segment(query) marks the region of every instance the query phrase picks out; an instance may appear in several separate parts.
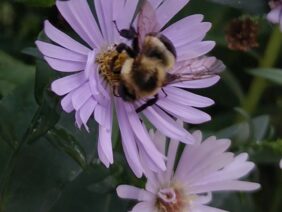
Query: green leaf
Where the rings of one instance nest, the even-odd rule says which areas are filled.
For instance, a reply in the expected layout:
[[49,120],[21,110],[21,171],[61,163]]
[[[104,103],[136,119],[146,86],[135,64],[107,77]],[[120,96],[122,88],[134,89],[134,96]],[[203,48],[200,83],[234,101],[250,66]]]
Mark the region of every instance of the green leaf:
[[248,73],[258,77],[261,77],[271,81],[280,85],[282,85],[282,69],[266,68],[258,68],[256,69],[251,69],[247,71]]
[[[96,127],[91,122],[89,125],[91,133],[82,132],[75,127],[72,115],[62,114],[60,121],[56,126],[56,129],[48,131],[47,134],[39,136],[36,141],[29,145],[25,144],[15,155],[15,165],[11,173],[9,189],[4,193],[5,201],[1,205],[4,211],[12,212],[23,211],[36,212],[41,210],[45,211],[49,211],[61,198],[62,193],[66,187],[70,185],[79,176],[84,173],[83,167],[86,171],[91,168],[93,159],[96,157]],[[97,175],[104,173],[102,170],[108,170],[101,165],[101,170],[97,171],[99,166],[97,164],[95,174]],[[97,194],[92,197],[91,202],[96,201]],[[106,179],[107,171],[99,180]],[[91,176],[91,183],[95,183],[95,177]],[[73,195],[77,194],[75,190]],[[66,153],[62,155],[62,151]],[[5,174],[2,170],[1,174]],[[70,211],[66,209],[65,211]]]
[[0,114],[1,118],[0,125],[0,134],[2,138],[3,141],[7,142],[12,149],[15,149],[19,142],[19,139],[16,135],[13,128],[14,127],[14,123],[11,114],[4,105],[0,104]]
[[60,111],[59,106],[60,108],[58,97],[53,94],[53,93],[46,91],[42,104],[39,108],[32,121],[30,125],[30,130],[29,130],[27,138],[26,138],[28,143],[31,143],[35,141],[39,138],[46,134],[49,130],[53,128],[60,118]]
[[[0,139],[2,150],[6,150],[7,152],[1,153],[1,158],[8,153],[6,144],[12,147],[10,153],[13,159],[12,166],[10,163],[4,164],[1,161],[0,182],[2,189],[0,195],[1,201],[1,210],[14,212],[21,211],[48,211],[60,198],[62,191],[66,185],[77,177],[84,170],[80,167],[86,168],[91,166],[93,159],[97,156],[96,143],[96,124],[93,122],[89,123],[90,133],[83,132],[76,128],[73,118],[73,114],[69,115],[64,114],[60,116],[61,109],[59,103],[59,98],[50,92],[49,85],[53,79],[52,74],[57,73],[49,69],[45,62],[41,61],[37,61],[38,65],[36,75],[36,92],[33,91],[34,81],[32,79],[20,86],[0,101]],[[38,97],[39,107],[35,104],[33,92]],[[32,142],[30,146],[23,140]],[[4,163],[9,161],[3,160]]]
[[4,52],[0,51],[0,98],[6,96],[18,86],[33,78],[34,76],[34,67],[26,65],[10,56]]
[[58,73],[50,68],[46,62],[42,60],[37,60],[36,63],[35,85],[35,98],[38,103],[38,104],[42,104],[43,100],[44,102],[44,97],[46,92],[51,92],[50,90],[50,86],[51,82],[58,78]]
[[234,211],[235,207],[236,209],[236,211],[240,211],[257,212],[255,209],[255,204],[254,199],[253,199],[251,194],[235,193],[226,192],[224,193],[215,193],[211,205],[213,207],[219,208],[228,211]]
[[7,163],[9,160],[9,158],[13,150],[9,144],[3,140],[2,136],[0,134],[0,182],[1,180],[1,176],[3,173],[3,172],[7,165]]
[[27,55],[31,56],[35,58],[43,60],[43,56],[39,50],[37,48],[33,47],[26,47],[28,48],[24,48],[22,51],[22,53],[26,54]]
[[[61,195],[60,199],[54,205],[50,211],[51,212],[59,212],[63,211],[74,212],[80,211],[81,212],[93,212],[91,211],[107,212],[112,211],[117,212],[121,212],[128,211],[128,202],[117,197],[116,193],[115,188],[110,189],[109,187],[115,187],[115,180],[111,176],[112,172],[104,167],[95,165],[83,173],[79,176],[70,184],[68,186]],[[99,183],[104,181],[104,179],[108,179],[107,187],[100,187],[100,191],[97,191],[94,184],[98,185]],[[102,191],[107,190],[104,192]]]
[[41,139],[32,145],[27,145],[17,154],[17,161],[11,177],[11,183],[8,192],[5,194],[7,198],[4,205],[2,205],[4,211],[11,212],[30,211],[28,212],[45,211],[49,211],[49,208],[56,202],[67,183],[80,174],[81,168],[71,159],[57,150],[48,142],[44,139]]
[[269,116],[265,115],[262,115],[246,121],[233,125],[221,130],[216,133],[216,136],[220,138],[229,138],[232,140],[238,145],[241,144],[234,141],[246,142],[250,140],[256,141],[260,141],[264,139],[266,135],[269,128]]
[[36,60],[36,66],[35,87],[34,92],[35,98],[39,106],[38,112],[35,115],[31,123],[30,130],[27,140],[30,143],[37,140],[37,139],[46,134],[49,130],[53,128],[60,118],[61,108],[59,101],[59,97],[49,90],[50,85],[51,81],[55,78],[56,72],[52,71],[49,67],[45,62],[41,60]]
[[114,190],[120,183],[120,182],[116,179],[120,177],[123,171],[123,169],[122,165],[118,164],[115,164],[114,166],[109,169],[111,173],[108,177],[104,178],[100,181],[95,182],[88,186],[89,191],[96,192],[94,193],[104,194]]
[[266,6],[267,4],[265,0],[240,0],[242,1],[236,0],[208,0],[219,4],[220,4],[224,5],[238,9],[248,12],[256,14],[261,14],[265,12]]
[[253,126],[253,135],[252,135],[254,140],[256,141],[260,141],[264,139],[265,139],[266,136],[269,128],[270,126],[270,117],[267,115],[262,115],[264,116],[260,116],[254,119],[253,118],[252,124],[253,122],[252,128]]
[[244,98],[244,95],[243,90],[239,82],[235,77],[229,70],[225,70],[222,74],[222,78],[224,83],[229,87],[232,92],[233,92],[240,102],[242,102]]
[[4,140],[15,145],[17,145],[22,139],[25,133],[26,129],[28,129],[31,121],[35,112],[37,107],[32,94],[33,92],[33,80],[29,80],[29,81],[15,89],[15,90],[5,97],[0,102],[0,108],[1,108],[0,112],[1,116],[0,123],[0,133]]
[[258,143],[255,145],[253,145],[257,148],[266,149],[273,152],[274,153],[278,155],[282,155],[282,139],[279,139],[275,141],[264,141],[260,143]]
[[4,203],[1,202],[5,202],[7,195],[4,194],[6,191],[10,181],[10,174],[12,173],[15,162],[13,155],[18,151],[18,147],[22,145],[26,135],[27,129],[29,129],[32,118],[36,110],[36,104],[33,98],[33,80],[30,80],[17,88],[12,92],[8,95],[4,97],[0,103],[1,112],[0,119],[0,133],[2,138],[11,148],[11,152],[8,158],[10,158],[5,165],[5,169],[1,170],[0,180],[0,211],[4,207]]
[[55,0],[17,0],[15,1],[23,3],[33,6],[48,7],[49,7],[55,4]]
[[110,176],[107,176],[103,181],[92,184],[88,186],[89,191],[90,191],[101,194],[105,194],[113,190],[114,190],[114,188],[118,186],[118,182],[117,181],[114,177]]
[[63,129],[54,129],[49,131],[46,137],[48,141],[52,143],[55,147],[61,150],[66,153],[78,163],[81,167],[85,169],[87,166],[87,161],[86,154],[84,150],[81,146],[79,142],[70,134],[69,134]]
[[253,143],[249,145],[246,146],[246,147],[248,151],[251,155],[253,161],[257,163],[272,164],[276,164],[277,166],[281,158],[282,152],[282,139],[279,139],[275,141],[267,140],[269,141],[264,141],[257,143]]
[[70,114],[62,113],[61,116],[60,120],[56,125],[56,129],[61,129],[65,130],[65,132],[79,143],[84,150],[87,160],[87,161],[90,165],[92,163],[94,159],[98,158],[97,155],[97,145],[98,131],[97,127],[98,127],[97,123],[90,119],[88,123],[88,126],[90,131],[88,133],[86,130],[82,129],[78,129],[75,123],[74,116],[74,114]]

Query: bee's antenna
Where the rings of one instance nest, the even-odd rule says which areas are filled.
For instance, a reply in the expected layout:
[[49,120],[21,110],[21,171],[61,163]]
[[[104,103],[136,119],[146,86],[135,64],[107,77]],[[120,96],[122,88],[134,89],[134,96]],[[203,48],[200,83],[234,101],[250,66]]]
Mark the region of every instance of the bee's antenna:
[[118,32],[121,33],[121,32],[118,27],[116,21],[117,20],[113,20],[113,22]]

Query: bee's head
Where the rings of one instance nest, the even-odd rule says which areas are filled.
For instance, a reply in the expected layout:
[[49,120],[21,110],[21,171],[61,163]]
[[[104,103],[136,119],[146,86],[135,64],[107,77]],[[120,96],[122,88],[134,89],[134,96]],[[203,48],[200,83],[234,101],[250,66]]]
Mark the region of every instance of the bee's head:
[[124,84],[122,83],[121,82],[118,88],[118,91],[119,95],[124,101],[131,102],[136,100],[136,98],[137,98],[135,93]]

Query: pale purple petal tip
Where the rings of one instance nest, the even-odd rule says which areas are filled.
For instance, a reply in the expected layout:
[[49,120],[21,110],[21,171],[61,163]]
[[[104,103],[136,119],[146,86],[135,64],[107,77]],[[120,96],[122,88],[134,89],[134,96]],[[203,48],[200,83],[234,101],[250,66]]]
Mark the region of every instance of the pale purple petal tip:
[[61,105],[64,111],[68,113],[69,113],[75,110],[74,109],[74,108],[72,104],[72,92],[71,92],[65,96],[61,101]]
[[87,1],[77,0],[73,1],[56,1],[56,4],[58,9],[65,19],[82,39],[83,39],[93,48],[98,47],[96,46],[101,46],[104,42],[98,26],[96,22],[88,5]]
[[126,185],[119,185],[116,190],[118,195],[120,198],[131,199],[142,201],[150,200],[153,196],[151,193],[143,189],[141,189],[137,187]]
[[76,74],[71,75],[55,80],[51,85],[51,89],[58,95],[64,95],[77,88],[81,86],[86,80],[84,73],[78,73]]
[[177,54],[178,54],[177,61],[179,62],[196,58],[204,55],[211,51],[215,46],[215,42],[213,41],[202,41],[200,42],[194,42],[190,44],[183,46],[182,45],[179,49],[178,47]]
[[40,41],[37,41],[35,42],[38,48],[45,56],[57,59],[69,61],[80,62],[85,62],[86,58],[86,56],[72,51],[55,45]]
[[46,56],[44,56],[44,58],[50,66],[53,69],[57,71],[64,72],[75,72],[82,71],[85,67],[86,63],[82,62],[78,62],[62,60],[48,57]]
[[52,25],[49,21],[45,21],[44,24],[44,30],[46,35],[54,42],[68,49],[81,54],[87,55],[90,50],[90,49],[79,43],[75,40],[69,36],[59,30]]
[[175,1],[164,1],[162,5],[157,9],[156,13],[157,13],[158,20],[161,26],[163,26],[167,23],[190,1],[188,0],[179,0]]

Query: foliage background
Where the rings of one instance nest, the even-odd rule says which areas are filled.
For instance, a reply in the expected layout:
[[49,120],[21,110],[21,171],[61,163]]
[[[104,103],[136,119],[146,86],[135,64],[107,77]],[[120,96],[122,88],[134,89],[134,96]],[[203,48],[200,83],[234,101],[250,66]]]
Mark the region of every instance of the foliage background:
[[[43,27],[43,20],[48,19],[53,23],[67,30],[68,28],[53,5],[55,0],[0,0],[0,212],[73,212],[77,211],[86,212],[95,211],[99,212],[118,211],[124,212],[135,203],[118,200],[114,189],[118,183],[130,183],[138,185],[145,183],[135,179],[124,160],[119,141],[120,137],[116,128],[113,138],[115,150],[115,164],[109,169],[104,168],[97,159],[96,144],[97,132],[95,122],[91,123],[91,133],[75,128],[73,115],[62,113],[57,98],[49,89],[49,83],[58,76],[40,58],[33,44]],[[213,205],[230,211],[257,212],[263,211],[274,212],[282,211],[282,173],[278,166],[282,153],[282,98],[281,94],[282,76],[281,44],[282,34],[272,25],[265,20],[265,15],[269,9],[265,0],[250,0],[246,1],[228,0],[192,0],[177,16],[176,20],[189,14],[200,13],[205,14],[205,20],[212,22],[213,26],[206,39],[216,40],[218,44],[212,53],[224,61],[227,67],[220,83],[211,89],[205,89],[199,92],[214,99],[217,104],[207,110],[213,117],[212,122],[199,126],[191,126],[192,129],[200,127],[206,135],[215,134],[219,137],[227,137],[233,140],[232,151],[237,152],[247,151],[258,166],[248,179],[262,183],[262,190],[251,194],[231,193],[216,194]],[[224,37],[226,26],[233,19],[243,15],[252,15],[260,25],[259,48],[244,53],[229,50]]]

